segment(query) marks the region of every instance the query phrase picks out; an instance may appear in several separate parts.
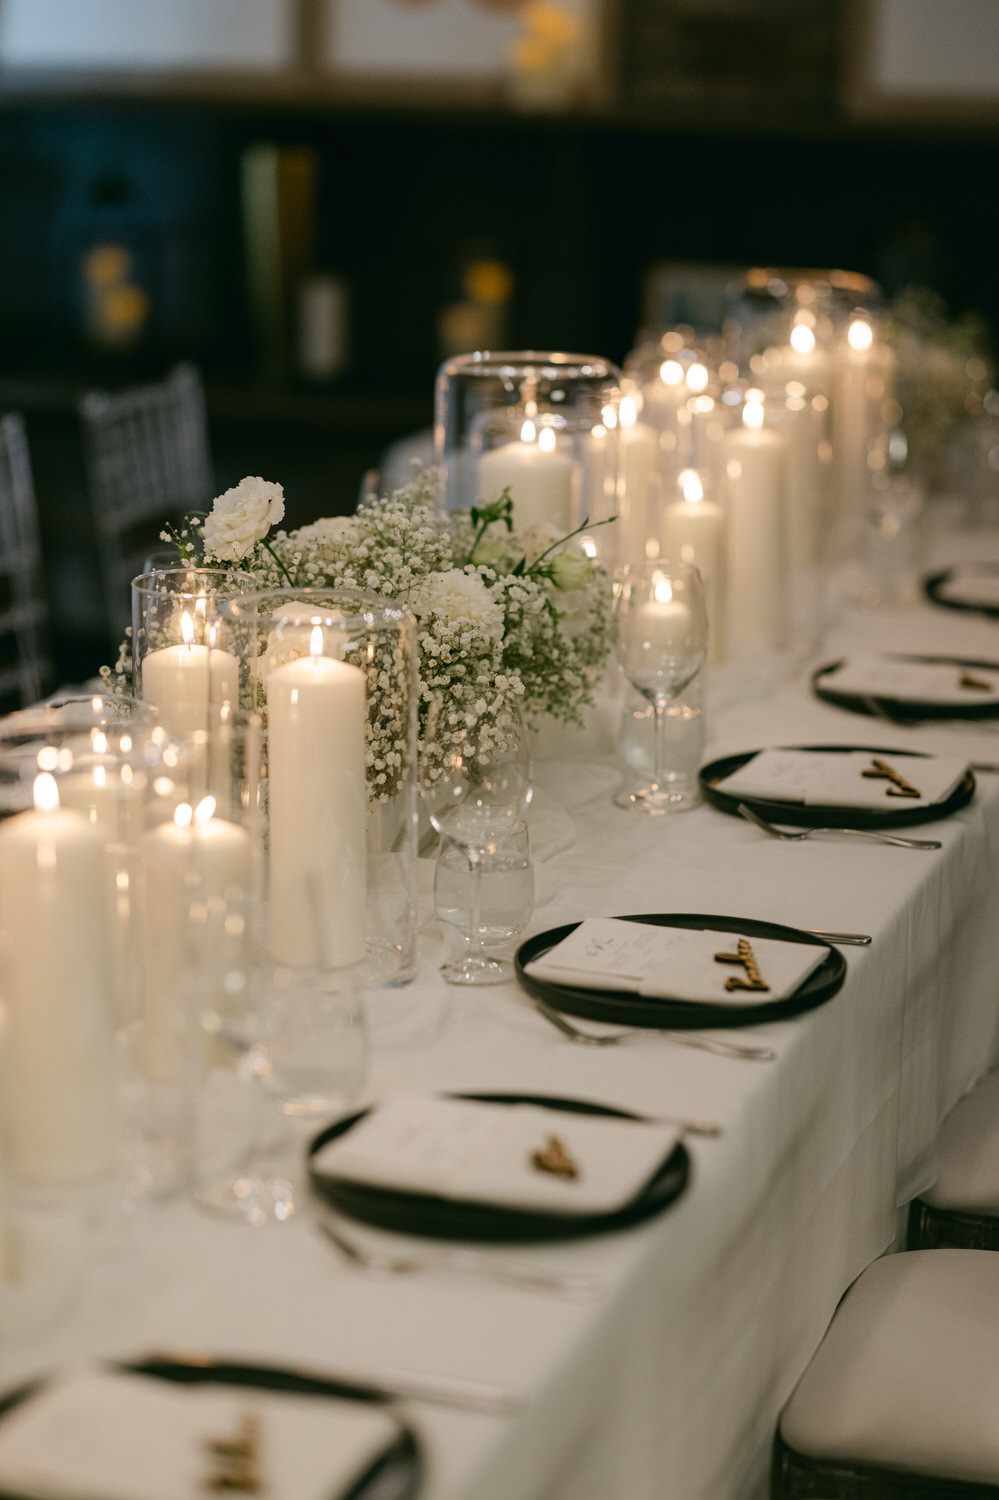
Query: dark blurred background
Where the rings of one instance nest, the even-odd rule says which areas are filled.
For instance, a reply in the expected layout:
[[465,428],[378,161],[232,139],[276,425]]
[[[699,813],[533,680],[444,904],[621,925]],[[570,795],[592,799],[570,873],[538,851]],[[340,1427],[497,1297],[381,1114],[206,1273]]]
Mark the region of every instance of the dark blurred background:
[[[25,413],[44,532],[57,671],[65,679],[93,669],[111,650],[95,573],[76,404],[83,392],[160,378],[180,358],[196,363],[205,382],[218,490],[256,472],[285,484],[290,525],[353,508],[361,479],[392,441],[430,425],[434,372],[443,353],[501,336],[509,347],[569,347],[623,359],[649,309],[657,265],[680,263],[840,266],[874,275],[890,296],[914,281],[940,292],[955,315],[974,309],[993,331],[999,323],[993,232],[999,159],[999,113],[974,98],[899,109],[864,92],[862,47],[871,7],[828,0],[606,0],[599,10],[598,81],[566,98],[519,101],[494,80],[452,88],[395,89],[320,76],[313,57],[320,0],[291,0],[298,62],[275,76],[62,68],[46,77],[0,58],[0,409]],[[302,355],[294,305],[306,280],[333,322],[318,353]],[[278,266],[267,235],[286,235],[288,264]]]

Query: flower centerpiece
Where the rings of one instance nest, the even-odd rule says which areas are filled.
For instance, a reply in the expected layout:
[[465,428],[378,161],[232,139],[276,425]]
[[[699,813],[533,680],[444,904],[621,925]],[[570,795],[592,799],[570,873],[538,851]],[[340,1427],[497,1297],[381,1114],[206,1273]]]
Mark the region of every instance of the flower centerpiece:
[[[324,587],[371,592],[406,604],[416,616],[420,680],[419,725],[423,773],[432,779],[448,749],[472,730],[484,749],[501,732],[512,705],[520,705],[529,723],[546,715],[578,725],[610,646],[610,590],[606,573],[577,540],[588,521],[565,537],[538,528],[520,535],[514,532],[510,496],[466,512],[444,512],[437,503],[435,471],[429,469],[389,497],[369,497],[353,515],[321,519],[293,531],[275,530],[285,514],[282,487],[251,476],[216,499],[208,516],[191,516],[180,530],[163,534],[178,545],[182,561],[228,569],[234,562],[253,576],[259,589]],[[368,673],[368,784],[382,798],[392,796],[392,664],[375,662]],[[126,636],[115,667],[102,669],[110,688],[126,688],[131,670],[131,640]]]

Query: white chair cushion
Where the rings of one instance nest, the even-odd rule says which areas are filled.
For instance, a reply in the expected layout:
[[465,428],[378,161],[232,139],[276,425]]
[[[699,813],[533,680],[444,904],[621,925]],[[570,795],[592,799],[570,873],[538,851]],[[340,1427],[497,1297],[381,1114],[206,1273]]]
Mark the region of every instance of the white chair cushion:
[[999,1484],[999,1254],[984,1251],[949,1249],[896,1254],[875,1262],[851,1288],[781,1418],[781,1435],[792,1449],[809,1457],[844,1463],[881,1465],[898,1470],[986,1484]]
[[999,1216],[999,1070],[983,1077],[975,1087],[951,1112],[943,1124],[937,1139],[937,1162],[938,1176],[933,1188],[922,1195],[926,1202],[937,1208],[980,1212]]

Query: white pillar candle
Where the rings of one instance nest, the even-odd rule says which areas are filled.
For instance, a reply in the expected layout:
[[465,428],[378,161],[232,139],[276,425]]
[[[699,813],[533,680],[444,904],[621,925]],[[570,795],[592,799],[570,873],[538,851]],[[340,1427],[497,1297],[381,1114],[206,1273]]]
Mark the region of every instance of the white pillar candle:
[[140,846],[137,901],[139,962],[141,975],[142,1061],[147,1077],[163,1083],[181,1083],[193,1062],[192,1039],[199,1018],[189,1013],[193,969],[196,964],[209,1001],[213,977],[210,968],[211,955],[194,955],[191,946],[190,910],[193,901],[203,905],[228,896],[238,903],[249,893],[251,877],[251,842],[246,829],[214,815],[215,800],[208,796],[193,813],[189,804],[180,804],[171,822],[165,822],[144,833]]
[[724,659],[726,566],[725,559],[725,515],[721,506],[705,498],[703,485],[696,471],[684,470],[679,477],[681,497],[665,507],[662,520],[661,545],[663,557],[696,566],[704,581],[709,630],[708,662],[717,663]]
[[870,487],[869,450],[878,426],[882,404],[891,393],[895,364],[894,351],[877,341],[872,325],[865,318],[854,318],[838,348],[834,378],[832,417],[833,464],[836,504],[840,515],[855,520],[865,514]]
[[653,427],[637,420],[637,407],[633,398],[626,396],[621,400],[619,418],[619,477],[621,490],[619,561],[639,566],[646,560],[648,539],[658,533],[656,513],[659,496],[659,435]]
[[359,667],[323,656],[323,630],[315,627],[310,656],[274,668],[267,677],[270,840],[270,924],[272,956],[281,963],[340,967],[360,961],[365,956],[366,851],[365,678]]
[[214,703],[238,701],[238,661],[230,652],[195,643],[193,622],[186,612],[182,616],[183,643],[155,650],[145,655],[141,662],[141,696],[156,708],[165,727],[181,738],[207,730],[209,698]]
[[654,597],[641,603],[626,622],[625,673],[635,685],[648,690],[655,689],[657,675],[667,671],[672,658],[686,655],[685,643],[693,625],[690,608],[682,601],[674,599],[669,581],[663,577],[654,584]]
[[574,495],[576,484],[576,467],[570,455],[558,449],[555,429],[550,427],[537,428],[534,421],[524,421],[519,439],[488,451],[478,462],[478,489],[483,502],[490,503],[498,499],[508,486],[513,504],[514,527],[519,531],[550,524],[566,532],[572,529],[574,514]]
[[680,413],[687,417],[686,404],[689,392],[687,387],[684,367],[678,359],[668,358],[660,365],[657,379],[648,382],[643,388],[643,416],[645,421],[657,431],[658,438],[660,471],[665,485],[672,485],[684,464],[681,453],[681,440],[689,439],[689,422],[681,434]]
[[6,1135],[7,1124],[3,1104],[7,1097],[6,1068],[6,1011],[2,1000],[0,1000],[0,1283],[11,1273],[13,1256],[10,1244],[11,1231],[9,1222],[8,1201]]
[[813,329],[799,323],[791,329],[789,344],[772,347],[765,352],[769,378],[782,385],[792,380],[803,385],[809,395],[822,394],[828,397],[832,387],[832,362],[828,353],[818,347]]
[[80,768],[61,777],[59,787],[62,805],[82,813],[102,838],[104,869],[103,889],[107,910],[115,989],[115,1013],[120,1023],[135,1019],[133,894],[136,856],[144,825],[145,776],[126,761],[107,754],[107,741],[102,731],[93,730],[86,749],[77,757]]
[[785,495],[786,441],[765,426],[762,401],[745,402],[742,425],[727,432],[724,441],[728,525],[726,606],[729,643],[734,656],[755,645],[780,647],[786,635]]
[[113,994],[103,890],[103,839],[80,812],[59,808],[56,782],[44,773],[35,779],[35,808],[0,824],[0,905],[6,997],[9,1010],[11,1159],[14,1172],[26,1182],[49,1188],[67,1188],[96,1182],[112,1172],[116,1145],[112,1042]]

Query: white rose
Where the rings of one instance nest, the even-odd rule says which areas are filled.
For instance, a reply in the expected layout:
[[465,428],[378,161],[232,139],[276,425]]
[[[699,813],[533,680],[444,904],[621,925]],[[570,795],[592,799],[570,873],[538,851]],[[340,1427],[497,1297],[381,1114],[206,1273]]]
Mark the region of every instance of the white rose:
[[261,477],[247,476],[236,486],[215,499],[212,510],[204,525],[205,556],[221,560],[238,561],[244,559],[253,548],[284,515],[284,501],[282,485],[265,481]]

